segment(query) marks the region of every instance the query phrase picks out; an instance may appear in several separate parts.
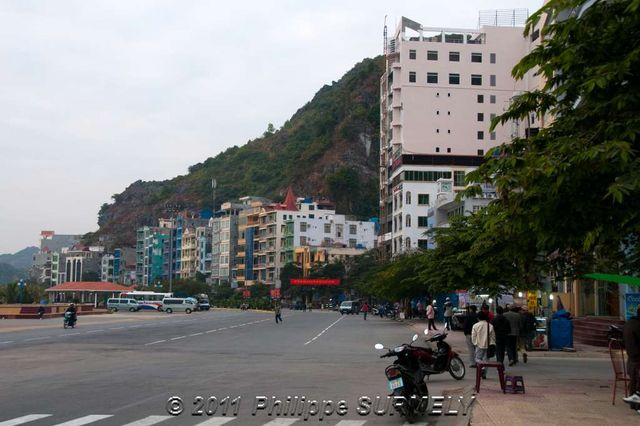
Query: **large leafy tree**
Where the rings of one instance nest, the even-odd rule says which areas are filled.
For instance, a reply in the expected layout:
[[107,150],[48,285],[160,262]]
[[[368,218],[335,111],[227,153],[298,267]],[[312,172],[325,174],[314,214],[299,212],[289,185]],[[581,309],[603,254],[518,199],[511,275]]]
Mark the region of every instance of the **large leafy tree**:
[[530,18],[525,33],[530,34],[543,17],[550,22],[543,30],[544,40],[513,69],[513,76],[521,80],[530,72],[538,72],[545,80],[543,88],[522,94],[492,125],[525,118],[532,114],[553,118],[551,124],[532,137],[516,139],[493,150],[484,164],[469,177],[473,182],[493,182],[502,197],[495,202],[494,210],[497,214],[488,220],[487,229],[499,227],[509,236],[529,234],[535,239],[535,248],[566,273],[576,275],[597,266],[614,271],[623,267],[637,270],[637,262],[622,262],[634,257],[640,226],[640,34],[640,0],[597,1],[586,8],[581,0],[551,0]]

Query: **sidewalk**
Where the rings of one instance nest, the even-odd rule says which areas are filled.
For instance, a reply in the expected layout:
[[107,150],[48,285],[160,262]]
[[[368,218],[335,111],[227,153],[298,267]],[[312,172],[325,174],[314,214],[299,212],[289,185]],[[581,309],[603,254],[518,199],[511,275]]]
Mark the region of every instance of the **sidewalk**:
[[[489,370],[489,379],[482,381],[479,394],[475,392],[474,386],[465,379],[464,395],[476,395],[468,424],[485,426],[494,425],[608,425],[640,424],[640,415],[621,400],[624,395],[622,383],[618,383],[618,392],[616,398],[616,406],[612,405],[613,383],[613,373],[607,349],[585,345],[577,345],[575,353],[567,352],[529,352],[530,362],[524,365],[520,362],[515,368],[507,367],[506,374],[511,371],[524,375],[526,394],[503,394],[496,378],[495,370]],[[462,331],[451,331],[447,340],[467,364],[467,345]],[[404,322],[414,332],[424,337],[425,322],[408,320]],[[473,384],[475,370],[469,369],[467,373]],[[569,365],[573,366],[573,373],[567,371]],[[451,389],[453,395],[461,389]],[[443,329],[442,324],[437,324],[439,331]],[[548,358],[548,362],[542,362],[542,358]]]

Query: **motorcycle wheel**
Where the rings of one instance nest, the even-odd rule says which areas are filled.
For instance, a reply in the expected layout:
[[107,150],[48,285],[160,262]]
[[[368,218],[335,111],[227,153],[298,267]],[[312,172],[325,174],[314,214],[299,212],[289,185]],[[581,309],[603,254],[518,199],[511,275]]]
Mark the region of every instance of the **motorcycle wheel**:
[[463,361],[457,356],[451,359],[449,366],[449,371],[452,377],[457,380],[461,380],[464,378],[466,371]]

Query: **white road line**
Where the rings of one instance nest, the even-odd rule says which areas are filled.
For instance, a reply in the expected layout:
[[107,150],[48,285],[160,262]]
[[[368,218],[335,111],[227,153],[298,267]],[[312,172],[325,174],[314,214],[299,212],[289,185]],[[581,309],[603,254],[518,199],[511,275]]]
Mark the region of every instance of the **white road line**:
[[210,419],[201,423],[196,424],[195,426],[220,426],[232,421],[236,419],[237,418],[231,417],[232,418],[224,417],[214,417]]
[[336,426],[361,426],[365,424],[366,422],[367,421],[359,420],[342,420],[335,425]]
[[278,418],[262,425],[263,426],[288,426],[298,421],[300,419],[296,418],[287,418],[289,419],[282,418]]
[[198,332],[200,333],[195,333],[188,335],[191,337],[202,335],[205,333],[202,332]]
[[7,344],[15,342],[13,341],[4,341],[0,342],[0,344]]
[[148,426],[156,424],[164,421],[167,420],[173,416],[164,416],[152,415],[134,422],[128,423],[123,426]]
[[344,318],[344,316],[341,316],[341,317],[330,325],[317,335],[313,338],[305,343],[304,345],[308,345],[309,344],[318,338],[333,326]]
[[159,340],[157,341],[145,344],[145,346],[153,345],[156,344],[166,342],[166,340]]
[[228,328],[226,327],[222,327],[224,328],[219,328],[218,331],[225,330]]
[[9,420],[2,422],[0,422],[0,426],[15,426],[34,421],[51,416],[51,414],[30,414],[32,415],[27,415]]
[[102,329],[98,330],[93,330],[85,332],[85,333],[89,334],[87,333],[93,333],[105,331]]
[[96,422],[100,420],[112,417],[112,415],[90,415],[83,417],[66,422],[64,423],[54,425],[56,426],[80,426],[91,423]]
[[207,334],[212,333],[217,331],[219,330],[215,329],[213,330],[209,330],[205,332]]
[[51,337],[49,336],[44,336],[42,337],[38,337],[26,339],[23,341],[32,341],[46,339]]
[[121,330],[127,328],[125,327],[116,327],[114,328],[109,329],[111,330]]
[[169,339],[172,341],[186,338],[188,336],[180,336],[176,337]]

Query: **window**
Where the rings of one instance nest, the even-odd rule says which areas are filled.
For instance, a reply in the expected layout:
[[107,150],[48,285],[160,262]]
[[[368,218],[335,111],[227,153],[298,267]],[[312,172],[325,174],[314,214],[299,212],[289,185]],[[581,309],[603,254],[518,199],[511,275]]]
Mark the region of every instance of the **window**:
[[405,202],[407,205],[411,204],[411,192],[409,191],[407,191],[405,197]]
[[336,237],[340,238],[342,237],[343,229],[343,225],[341,224],[336,224]]
[[447,133],[450,134],[451,132],[450,128],[449,130],[448,128]]
[[482,53],[471,53],[471,62],[477,63],[481,63],[482,61]]
[[482,113],[477,113],[477,121],[480,122],[484,121],[484,114]]
[[440,152],[440,148],[438,147],[436,147],[435,150],[436,153],[439,153]]
[[356,248],[356,243],[358,242],[354,239],[349,239],[349,247],[352,248]]
[[421,205],[428,205],[429,203],[429,194],[418,194],[418,204]]
[[455,73],[450,73],[449,76],[449,84],[456,85],[460,84],[460,75]]
[[427,83],[433,84],[437,84],[438,82],[438,73],[432,72],[428,72],[427,75]]
[[410,73],[409,71],[409,82],[414,83],[416,82],[416,72],[411,71]]
[[484,95],[479,94],[478,96],[477,94],[477,103],[484,103]]
[[436,133],[439,133],[439,129],[436,129]]
[[477,139],[479,140],[483,140],[484,138],[484,131],[477,131]]
[[482,149],[478,149],[477,151],[477,155],[480,156],[484,156],[484,150]]
[[442,178],[447,179],[451,179],[452,175],[451,172],[445,171],[413,171],[409,170],[404,172],[401,176],[401,180],[408,181],[417,181],[436,182],[437,180]]
[[494,95],[490,95],[490,102],[491,104],[495,104],[496,102],[496,96]]
[[471,85],[479,86],[482,85],[482,75],[476,75],[472,74],[471,77]]
[[495,87],[496,85],[496,75],[490,75],[490,86]]
[[496,54],[494,53],[490,53],[490,62],[491,64],[495,64],[496,62]]
[[329,223],[325,223],[324,226],[324,233],[331,233],[331,224]]
[[439,115],[439,111],[440,110],[436,111],[436,115]]
[[449,52],[449,61],[455,62],[459,62],[460,60],[460,52]]
[[307,237],[305,236],[300,236],[300,245],[302,246],[306,246],[307,244]]
[[410,227],[411,227],[411,217],[408,213],[405,218],[405,222],[406,222],[405,224],[407,228]]
[[416,58],[416,50],[409,50],[409,59],[415,60]]
[[418,216],[418,227],[427,227],[428,225],[428,217],[426,216]]
[[406,237],[405,241],[405,245],[406,249],[410,249],[411,247],[411,241],[409,237]]
[[305,222],[300,222],[300,231],[302,232],[306,232],[307,230],[308,224]]
[[490,132],[490,140],[496,140],[496,132],[494,131],[492,132]]
[[451,153],[451,148],[448,147],[447,149],[447,153]]
[[428,249],[428,240],[424,239],[418,239],[418,247],[421,249]]
[[355,225],[349,225],[349,234],[354,235],[357,233],[357,226]]
[[427,51],[427,60],[431,60],[436,61],[438,60],[438,51]]
[[454,171],[454,186],[464,186],[465,184],[465,172],[463,171]]

